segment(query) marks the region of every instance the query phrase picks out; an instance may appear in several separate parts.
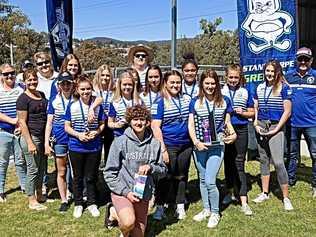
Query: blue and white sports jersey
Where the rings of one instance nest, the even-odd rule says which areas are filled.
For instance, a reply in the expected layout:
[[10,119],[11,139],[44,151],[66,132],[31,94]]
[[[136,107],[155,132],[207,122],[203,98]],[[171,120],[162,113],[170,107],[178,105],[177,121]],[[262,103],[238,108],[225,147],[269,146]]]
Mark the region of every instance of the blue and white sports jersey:
[[233,111],[233,109],[229,98],[225,96],[223,96],[223,102],[222,106],[214,106],[214,101],[208,101],[204,96],[201,104],[200,101],[199,97],[197,97],[193,98],[190,104],[190,113],[195,114],[199,116],[204,117],[209,115],[209,111],[212,112],[214,107],[214,116],[216,127],[216,132],[218,133],[223,132],[223,128],[225,123],[225,117],[227,113],[231,114]]
[[64,127],[65,119],[64,119],[66,111],[67,108],[70,101],[71,100],[66,98],[60,94],[58,94],[53,97],[51,96],[50,101],[49,99],[47,113],[54,116],[53,117],[52,130],[52,134],[50,134],[56,138],[56,144],[60,144],[64,145],[68,144],[68,134],[65,132]]
[[296,70],[289,71],[286,75],[286,79],[290,86],[292,92],[292,96],[291,98],[292,102],[292,106],[291,125],[295,127],[311,127],[316,126],[316,70],[310,69],[302,78]]
[[153,103],[155,103],[160,96],[160,92],[156,93],[152,91],[151,91],[146,95],[143,94],[145,93],[141,93],[140,96],[146,107],[146,108],[150,109]]
[[182,93],[187,95],[191,97],[192,98],[196,97],[197,95],[198,97],[199,89],[198,83],[196,80],[192,85],[188,85],[184,82],[186,81],[184,79],[182,82]]
[[113,98],[113,92],[111,91],[96,91],[95,94],[97,97],[101,97],[103,101],[102,103],[102,107],[104,112],[105,119],[108,119],[108,116],[110,104]]
[[284,107],[283,106],[284,100],[290,100],[291,98],[290,94],[289,86],[283,83],[281,91],[278,95],[274,95],[272,90],[272,86],[267,86],[265,81],[264,83],[259,84],[256,90],[256,92],[254,96],[254,99],[258,101],[258,120],[264,120],[279,121],[284,111]]
[[[254,106],[253,99],[250,95],[250,94],[246,88],[240,87],[235,90],[230,90],[228,85],[224,85],[224,86],[221,91],[222,91],[222,94],[229,98],[233,109],[240,108],[245,112],[247,111],[247,108],[253,108]],[[248,124],[248,119],[237,114],[233,112],[232,115],[231,119],[231,123],[234,125],[244,125]]]
[[[90,106],[83,103],[79,100],[71,102],[67,108],[65,118],[65,120],[70,122],[73,129],[78,132],[84,132],[96,130],[99,126],[99,122],[104,120],[104,114],[101,106],[99,106],[94,110],[96,119],[93,123],[87,123],[88,115],[88,111]],[[101,140],[99,135],[94,140],[86,142],[81,142],[77,137],[69,136],[69,143],[68,141],[69,150],[77,152],[87,153],[92,152],[96,152],[101,150]],[[81,104],[82,106],[82,112],[81,109]],[[83,110],[83,115],[82,113]]]
[[[122,97],[121,98],[119,101],[112,101],[110,104],[109,110],[108,117],[114,118],[117,123],[119,121],[126,122],[125,117],[125,113],[127,108],[137,104],[132,100],[128,100]],[[124,132],[127,126],[122,128],[117,128],[113,129],[113,132],[115,137],[123,135]]]
[[164,143],[169,146],[185,145],[190,143],[188,128],[189,104],[191,99],[188,95],[184,95],[177,98],[168,99],[160,97],[151,107],[152,119],[158,120],[162,120],[161,129],[163,136]]
[[[16,104],[18,98],[24,91],[24,89],[17,83],[16,83],[13,89],[9,91],[4,90],[4,89],[1,85],[0,88],[0,113],[2,113],[8,116],[8,117],[15,118],[17,117]],[[13,133],[16,126],[2,121],[0,121],[0,128],[10,133]]]

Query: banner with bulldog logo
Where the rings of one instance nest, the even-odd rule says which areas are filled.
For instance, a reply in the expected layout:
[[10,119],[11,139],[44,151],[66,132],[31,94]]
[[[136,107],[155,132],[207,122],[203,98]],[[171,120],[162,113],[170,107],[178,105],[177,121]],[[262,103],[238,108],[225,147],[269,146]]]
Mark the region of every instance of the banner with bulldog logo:
[[51,52],[53,64],[56,71],[61,65],[63,60],[67,54],[72,53],[72,45],[73,23],[72,0],[46,0],[47,19],[49,38]]
[[286,71],[294,67],[295,61],[295,54],[297,47],[296,11],[296,0],[238,0],[238,19],[239,29],[240,51],[240,61],[243,68],[246,80],[251,91],[253,93],[257,85],[263,81],[263,65],[270,59],[277,59],[281,64],[285,72]]

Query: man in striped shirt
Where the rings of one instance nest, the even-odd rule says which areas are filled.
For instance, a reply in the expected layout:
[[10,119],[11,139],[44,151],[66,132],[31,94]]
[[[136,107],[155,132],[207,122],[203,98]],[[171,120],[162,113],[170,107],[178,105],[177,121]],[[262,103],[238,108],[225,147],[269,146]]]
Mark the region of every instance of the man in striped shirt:
[[9,162],[9,158],[11,154],[13,154],[16,167],[17,174],[22,191],[25,189],[26,169],[26,165],[22,157],[21,151],[18,142],[18,137],[21,132],[18,126],[17,121],[18,121],[16,111],[16,102],[19,96],[24,92],[23,88],[19,84],[15,82],[16,79],[15,74],[16,76],[15,70],[10,64],[5,64],[0,67],[0,77],[1,81],[0,90],[0,202],[5,202],[6,200],[4,189],[7,169]]

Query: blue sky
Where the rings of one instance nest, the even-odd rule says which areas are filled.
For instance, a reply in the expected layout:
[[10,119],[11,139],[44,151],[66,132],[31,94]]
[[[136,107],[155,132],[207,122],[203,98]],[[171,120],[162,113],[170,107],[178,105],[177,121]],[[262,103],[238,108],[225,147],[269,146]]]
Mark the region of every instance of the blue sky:
[[[109,37],[121,40],[161,40],[170,38],[170,14],[171,0],[91,0],[87,1],[81,0],[73,0],[74,16],[74,37],[84,39],[99,36]],[[217,17],[222,16],[223,22],[220,27],[222,29],[237,29],[237,0],[177,0],[178,11],[178,28],[177,33],[179,37],[183,36],[190,37],[194,36],[200,32],[199,25],[199,21],[202,17],[212,21]],[[28,15],[32,23],[32,28],[41,31],[47,31],[45,0],[9,0],[10,3],[20,7],[23,12]]]

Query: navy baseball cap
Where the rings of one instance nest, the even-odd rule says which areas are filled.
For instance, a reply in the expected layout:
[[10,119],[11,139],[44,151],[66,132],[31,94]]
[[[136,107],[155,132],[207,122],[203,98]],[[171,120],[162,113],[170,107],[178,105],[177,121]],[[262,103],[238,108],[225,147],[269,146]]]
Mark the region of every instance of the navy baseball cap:
[[61,72],[57,78],[58,83],[60,83],[64,81],[67,81],[72,83],[73,82],[73,78],[71,74],[68,72],[63,72],[62,74]]

